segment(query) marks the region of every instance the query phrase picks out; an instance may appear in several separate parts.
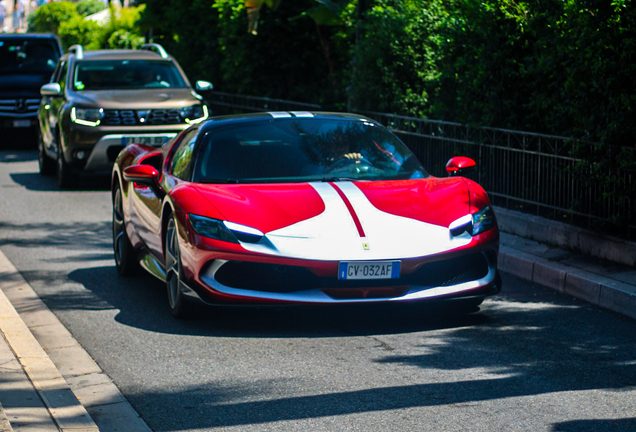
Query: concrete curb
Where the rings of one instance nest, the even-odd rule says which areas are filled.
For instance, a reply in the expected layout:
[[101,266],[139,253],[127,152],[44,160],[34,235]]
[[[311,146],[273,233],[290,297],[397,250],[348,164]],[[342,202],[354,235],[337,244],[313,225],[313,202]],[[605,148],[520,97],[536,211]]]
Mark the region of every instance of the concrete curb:
[[567,224],[499,207],[494,207],[500,231],[539,242],[582,253],[591,256],[630,266],[636,267],[636,243],[619,238],[602,235],[592,231]]
[[1,404],[0,405],[0,432],[13,432],[13,430]]
[[636,287],[616,280],[551,261],[510,248],[501,247],[498,259],[498,270],[513,274],[524,279],[529,280],[555,290],[572,296],[636,320]]
[[[45,405],[46,410],[36,407],[24,409],[24,401],[13,401],[12,407],[3,401],[8,418],[15,424],[32,424],[41,425],[32,430],[52,430],[80,432],[152,432],[123,396],[120,391],[43,302],[4,254],[0,250],[0,330],[21,366],[15,373],[26,373],[29,381]],[[45,425],[50,424],[52,418],[55,429]],[[93,418],[99,419],[99,428],[94,422]],[[17,395],[22,393],[12,392]]]
[[[49,358],[11,304],[4,292],[0,289],[0,329],[37,393],[49,412],[35,409],[30,411],[31,416],[44,417],[36,422],[48,422],[47,415],[53,419],[59,430],[63,431],[67,430],[99,432],[99,430],[84,408],[73,393],[60,373],[57,368]],[[7,268],[7,262],[2,262],[0,268],[4,272]],[[18,422],[24,421],[18,415]]]

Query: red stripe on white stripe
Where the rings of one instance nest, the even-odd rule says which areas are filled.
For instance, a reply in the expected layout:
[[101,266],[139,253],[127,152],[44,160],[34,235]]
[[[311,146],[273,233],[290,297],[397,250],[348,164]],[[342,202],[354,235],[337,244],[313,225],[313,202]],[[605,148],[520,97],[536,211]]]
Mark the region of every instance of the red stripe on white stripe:
[[330,182],[329,184],[335,189],[346,206],[355,224],[359,234],[361,238],[365,238],[366,236],[361,223],[350,201],[339,187],[335,183]]

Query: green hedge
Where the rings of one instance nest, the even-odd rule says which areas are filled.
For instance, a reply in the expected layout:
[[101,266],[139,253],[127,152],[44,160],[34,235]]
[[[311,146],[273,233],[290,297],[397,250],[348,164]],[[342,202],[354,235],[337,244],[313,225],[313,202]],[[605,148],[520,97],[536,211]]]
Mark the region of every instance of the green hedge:
[[64,50],[75,44],[81,44],[86,49],[121,48],[135,48],[144,43],[144,37],[137,24],[141,16],[144,6],[118,9],[110,5],[110,19],[106,24],[102,25],[94,21],[85,19],[86,16],[107,8],[102,2],[95,0],[84,0],[77,3],[66,1],[52,2],[41,6],[29,18],[29,32],[52,33],[58,35]]

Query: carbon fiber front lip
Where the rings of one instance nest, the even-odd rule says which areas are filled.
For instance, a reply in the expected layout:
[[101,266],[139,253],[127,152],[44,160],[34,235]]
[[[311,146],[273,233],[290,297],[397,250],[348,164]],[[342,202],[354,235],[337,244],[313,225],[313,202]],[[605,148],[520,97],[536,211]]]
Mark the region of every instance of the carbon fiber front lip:
[[428,287],[412,285],[407,293],[403,296],[391,298],[345,299],[333,299],[319,289],[304,290],[291,293],[276,293],[234,288],[223,285],[214,278],[214,274],[227,260],[216,260],[206,271],[202,276],[202,280],[214,290],[220,293],[247,299],[266,301],[281,302],[327,304],[360,303],[398,302],[419,301],[430,299],[449,297],[462,294],[469,295],[478,290],[494,283],[496,279],[496,266],[489,265],[488,275],[480,279],[451,286],[435,287]]

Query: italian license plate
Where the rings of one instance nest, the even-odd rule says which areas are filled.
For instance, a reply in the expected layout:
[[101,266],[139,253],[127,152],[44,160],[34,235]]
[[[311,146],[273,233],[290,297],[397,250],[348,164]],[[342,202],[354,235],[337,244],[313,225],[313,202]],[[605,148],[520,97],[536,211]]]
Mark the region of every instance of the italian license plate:
[[339,262],[339,268],[338,279],[356,280],[365,279],[396,279],[400,277],[401,261],[353,261],[351,262]]
[[13,127],[17,128],[26,127],[28,127],[27,128],[31,126],[31,120],[14,120],[13,123]]
[[152,146],[160,146],[167,142],[170,138],[166,136],[143,136],[126,136],[122,137],[122,145],[126,146],[134,143]]

